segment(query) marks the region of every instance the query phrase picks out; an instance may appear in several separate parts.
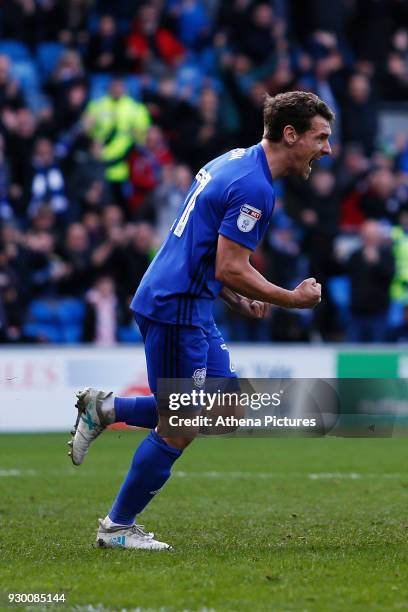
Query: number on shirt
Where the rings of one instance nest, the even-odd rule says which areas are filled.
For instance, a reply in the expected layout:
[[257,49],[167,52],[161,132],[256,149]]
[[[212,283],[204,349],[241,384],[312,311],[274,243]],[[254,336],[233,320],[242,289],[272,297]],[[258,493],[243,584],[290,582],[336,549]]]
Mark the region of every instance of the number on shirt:
[[191,195],[177,224],[174,230],[174,234],[178,237],[181,237],[185,228],[191,213],[195,206],[196,200],[198,196],[203,190],[212,178],[210,174],[205,169],[201,169],[196,176],[196,179],[198,183],[197,187]]

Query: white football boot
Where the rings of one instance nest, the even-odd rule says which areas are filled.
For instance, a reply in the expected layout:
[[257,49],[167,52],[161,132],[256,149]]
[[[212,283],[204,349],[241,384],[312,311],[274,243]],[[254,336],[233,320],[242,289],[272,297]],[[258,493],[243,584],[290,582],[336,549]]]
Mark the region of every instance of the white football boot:
[[106,519],[99,519],[99,527],[96,538],[96,546],[102,548],[121,548],[145,550],[170,550],[172,546],[154,539],[154,534],[144,531],[143,525],[134,524],[130,526],[116,525]]
[[92,388],[86,388],[76,393],[77,401],[75,405],[78,410],[77,420],[71,433],[73,437],[68,443],[71,448],[69,454],[74,465],[79,466],[83,461],[90,445],[104,430],[106,426],[115,422],[115,415],[113,397],[112,392],[106,392]]

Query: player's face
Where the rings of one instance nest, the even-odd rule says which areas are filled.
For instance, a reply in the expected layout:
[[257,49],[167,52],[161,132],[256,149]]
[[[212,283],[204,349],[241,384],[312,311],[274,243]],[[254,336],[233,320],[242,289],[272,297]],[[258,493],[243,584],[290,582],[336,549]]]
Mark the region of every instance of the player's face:
[[327,155],[331,155],[331,148],[329,142],[331,131],[329,122],[321,116],[317,115],[311,119],[311,128],[302,134],[298,135],[297,139],[292,151],[293,155],[293,169],[296,174],[307,180],[311,174],[312,165],[315,160]]

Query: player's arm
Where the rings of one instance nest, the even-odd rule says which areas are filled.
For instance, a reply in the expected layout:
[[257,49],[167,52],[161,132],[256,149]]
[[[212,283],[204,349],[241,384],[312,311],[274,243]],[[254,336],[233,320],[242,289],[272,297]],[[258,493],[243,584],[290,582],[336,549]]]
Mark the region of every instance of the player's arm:
[[219,294],[221,298],[231,309],[247,317],[260,319],[267,318],[271,309],[271,304],[264,302],[250,299],[239,294],[229,288],[224,286]]
[[317,305],[321,299],[321,285],[312,278],[306,279],[293,290],[287,290],[267,281],[250,263],[251,250],[219,234],[217,249],[215,274],[216,279],[229,289],[251,299],[287,308],[311,308]]

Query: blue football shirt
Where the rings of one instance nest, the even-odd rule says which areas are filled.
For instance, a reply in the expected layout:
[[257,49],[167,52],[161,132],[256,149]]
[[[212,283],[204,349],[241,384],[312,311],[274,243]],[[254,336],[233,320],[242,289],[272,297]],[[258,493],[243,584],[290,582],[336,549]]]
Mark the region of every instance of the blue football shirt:
[[198,172],[167,238],[151,263],[142,280],[131,303],[132,310],[150,319],[166,323],[197,326],[207,329],[213,324],[212,305],[223,285],[215,279],[215,258],[219,234],[253,251],[265,233],[273,211],[275,197],[272,177],[262,145],[260,143],[247,149],[234,149],[211,161]]

